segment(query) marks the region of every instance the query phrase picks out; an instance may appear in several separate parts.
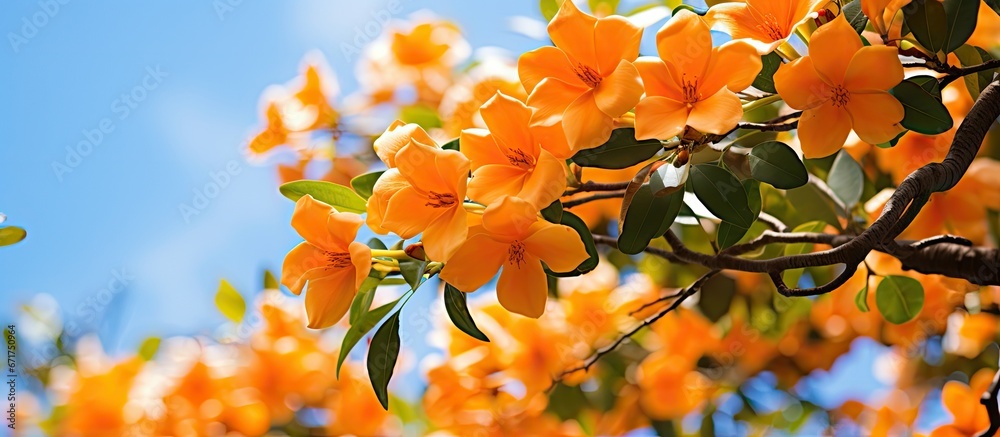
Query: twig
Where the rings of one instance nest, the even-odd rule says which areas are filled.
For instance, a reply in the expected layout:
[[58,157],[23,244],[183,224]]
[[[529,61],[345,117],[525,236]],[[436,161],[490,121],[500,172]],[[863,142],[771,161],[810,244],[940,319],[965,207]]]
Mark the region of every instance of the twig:
[[621,198],[625,194],[625,190],[617,190],[619,191],[604,192],[576,199],[568,200],[562,204],[563,208],[572,208],[592,201],[616,198]]
[[562,196],[568,196],[582,192],[611,191],[623,190],[628,187],[629,181],[613,183],[601,183],[592,181],[588,181],[571,190],[566,191]]
[[[663,258],[670,262],[680,264],[687,264],[687,262],[681,259],[671,252],[660,248],[652,247],[646,247],[643,251],[649,254]],[[595,243],[609,246],[613,248],[617,249],[617,240],[609,236],[604,235],[594,234],[593,236]]]
[[1000,429],[1000,399],[997,398],[1000,393],[1000,370],[997,371],[989,388],[980,399],[980,403],[986,408],[990,422],[989,428],[976,436],[983,437],[994,436]]

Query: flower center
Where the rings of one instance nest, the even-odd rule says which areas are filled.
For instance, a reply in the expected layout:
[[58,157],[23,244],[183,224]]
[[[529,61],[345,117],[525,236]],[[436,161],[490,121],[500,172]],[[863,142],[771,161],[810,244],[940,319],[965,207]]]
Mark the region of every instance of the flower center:
[[850,100],[850,94],[848,90],[843,87],[843,85],[837,85],[832,91],[832,95],[831,99],[835,107],[843,107],[847,105]]
[[339,268],[350,266],[352,263],[349,252],[325,252],[326,257],[330,267]]
[[694,75],[692,80],[689,80],[686,74],[682,74],[682,88],[684,96],[684,100],[688,105],[688,107],[701,100],[701,95],[698,91],[698,77]]
[[518,148],[514,149],[508,148],[508,154],[506,155],[511,165],[516,166],[520,168],[526,169],[531,168],[534,164],[534,159],[522,150]]
[[521,263],[524,262],[525,254],[525,249],[523,243],[518,240],[514,240],[509,247],[508,254],[508,262],[513,265],[516,265],[519,269]]
[[783,31],[777,20],[773,14],[768,13],[757,17],[757,29],[766,35],[774,41],[776,41],[784,38],[785,36]]
[[434,191],[430,191],[428,197],[428,201],[424,206],[430,206],[434,208],[438,208],[449,207],[456,203],[456,199],[454,194],[450,193],[438,193]]
[[592,88],[596,88],[601,82],[603,78],[598,72],[590,67],[580,63],[574,70],[579,79]]

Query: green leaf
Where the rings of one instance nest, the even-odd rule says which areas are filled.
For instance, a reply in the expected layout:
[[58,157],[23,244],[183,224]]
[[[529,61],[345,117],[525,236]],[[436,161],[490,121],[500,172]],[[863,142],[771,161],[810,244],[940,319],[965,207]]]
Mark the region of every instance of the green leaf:
[[427,106],[422,104],[416,104],[404,107],[400,110],[399,117],[404,123],[415,123],[427,130],[442,127],[443,125],[436,109]]
[[304,195],[310,195],[315,199],[334,207],[340,212],[351,212],[361,214],[366,212],[366,201],[355,193],[351,188],[325,181],[301,180],[283,184],[278,188],[282,194],[293,201],[297,201]]
[[676,217],[683,202],[683,192],[676,192],[666,196],[655,197],[650,184],[643,184],[636,193],[626,213],[621,233],[618,238],[618,249],[622,252],[628,254],[638,254],[646,248],[651,240],[665,233]]
[[350,183],[355,192],[364,199],[370,198],[373,193],[373,188],[378,179],[385,171],[378,171],[376,172],[372,172],[360,175],[352,179]]
[[442,145],[441,148],[445,150],[452,150],[459,151],[460,149],[460,139],[456,138]]
[[985,2],[993,11],[999,15],[1000,15],[1000,0],[985,0]]
[[394,308],[398,301],[397,300],[374,309],[365,314],[357,323],[353,323],[346,333],[342,342],[339,354],[336,370],[336,375],[339,379],[339,373],[343,363],[353,348],[360,340],[366,334],[384,317]]
[[659,167],[656,171],[651,173],[649,182],[648,182],[655,196],[664,196],[682,190],[689,176],[690,168],[690,164],[685,164],[679,167],[672,164],[666,164]]
[[160,337],[149,337],[141,343],[138,351],[138,355],[142,360],[147,361],[151,360],[155,355],[159,348],[161,341]]
[[263,280],[263,289],[268,290],[276,290],[280,288],[280,283],[270,270],[265,270]]
[[[945,106],[932,94],[909,78],[893,88],[892,93],[904,107],[905,114],[901,124],[908,129],[927,135],[936,135],[946,131],[952,127],[953,121]],[[937,0],[927,0],[933,2]]]
[[400,348],[399,325],[399,311],[386,320],[372,338],[367,358],[367,367],[371,384],[380,403],[384,409],[388,410],[388,384],[391,379]]
[[842,13],[855,31],[860,34],[864,31],[868,22],[868,18],[864,14],[861,8],[861,0],[854,0],[844,5]]
[[[784,251],[785,256],[799,255],[812,252],[814,245],[810,243],[795,243],[786,245]],[[795,227],[792,232],[822,233],[827,224],[820,221],[811,221]],[[783,272],[782,276],[785,283],[790,287],[796,287],[805,269],[790,269]]]
[[749,228],[755,219],[752,215],[746,193],[738,179],[726,169],[712,164],[700,164],[691,167],[689,179],[696,196],[709,210],[714,215],[722,220],[727,221],[744,228]]
[[915,83],[929,93],[936,99],[940,101],[942,97],[938,80],[935,77],[927,75],[919,75],[908,78],[908,80]]
[[801,187],[791,190],[786,191],[786,198],[798,213],[798,218],[803,221],[821,220],[838,228],[841,229],[840,222],[838,217],[842,210],[835,200],[814,184],[809,183]]
[[969,38],[972,34],[977,24],[978,11],[981,0],[943,0],[943,6],[947,21],[948,31],[944,44],[945,53],[949,53],[961,47]]
[[6,226],[4,227],[0,227],[0,247],[14,244],[23,240],[26,236],[26,231],[22,228],[14,226]]
[[841,200],[847,209],[851,208],[859,202],[863,191],[865,178],[863,170],[859,164],[845,150],[841,150],[835,158],[827,178],[827,184],[838,198]]
[[948,37],[948,27],[947,18],[943,4],[937,0],[913,0],[908,7],[903,8],[904,16],[904,21],[918,42],[933,53],[941,51],[945,46],[945,42]]
[[540,211],[541,214],[544,219],[552,223],[560,223],[563,212],[562,204],[559,200],[555,200],[555,201],[545,208]]
[[770,93],[776,93],[773,77],[778,68],[782,63],[782,59],[775,51],[761,57],[762,64],[762,68],[753,81],[752,86],[758,90]]
[[758,145],[752,148],[748,156],[751,174],[757,180],[768,183],[778,189],[791,189],[803,186],[808,182],[808,174],[804,165],[795,152],[787,145],[781,142],[769,141]]
[[[963,45],[954,51],[962,67],[970,67],[994,60],[990,53],[981,48],[967,45]],[[992,81],[997,69],[996,68],[972,74],[965,75],[963,79],[973,100],[977,100],[980,94],[985,88]]]
[[663,148],[658,139],[636,140],[634,134],[635,128],[620,128],[613,131],[608,141],[598,147],[579,151],[571,158],[573,162],[584,167],[592,167],[608,169],[620,169],[627,168],[642,162],[652,157]]
[[368,245],[370,249],[379,250],[387,250],[387,248],[383,242],[377,238],[372,238],[368,241],[367,245]]
[[914,319],[921,310],[924,303],[924,289],[919,281],[911,277],[890,275],[883,278],[876,289],[876,305],[886,320],[894,324],[902,324]]
[[399,266],[400,272],[403,277],[410,286],[412,290],[416,290],[421,284],[424,278],[423,277],[427,264],[427,260],[419,260],[411,258],[399,260]]
[[743,237],[748,232],[749,228],[743,228],[728,222],[722,221],[719,226],[717,237],[717,243],[720,249],[724,249],[730,247],[740,241]]
[[859,291],[855,297],[855,303],[858,309],[863,312],[869,312],[870,310],[867,302],[868,296],[868,280],[866,279],[864,287]]
[[588,0],[588,4],[591,11],[595,13],[600,12],[604,16],[615,14],[620,0]]
[[224,316],[235,323],[240,323],[245,313],[246,307],[244,299],[236,289],[224,279],[220,281],[220,285],[215,296],[215,305]]
[[595,269],[599,262],[599,254],[592,234],[586,223],[576,215],[568,211],[563,211],[560,224],[568,226],[578,233],[586,248],[589,258],[581,263],[577,268],[569,272],[553,272],[546,265],[545,270],[547,275],[555,277],[573,277],[582,275]]
[[375,291],[387,274],[373,269],[361,284],[353,300],[349,309],[349,323],[353,325],[363,318],[368,312],[374,299]]
[[558,0],[539,0],[539,8],[541,13],[546,21],[551,21],[559,11],[560,3],[562,3]]
[[477,327],[471,315],[467,306],[467,294],[446,283],[445,285],[444,300],[447,314],[456,327],[470,336],[481,341],[488,342],[490,341],[486,335]]

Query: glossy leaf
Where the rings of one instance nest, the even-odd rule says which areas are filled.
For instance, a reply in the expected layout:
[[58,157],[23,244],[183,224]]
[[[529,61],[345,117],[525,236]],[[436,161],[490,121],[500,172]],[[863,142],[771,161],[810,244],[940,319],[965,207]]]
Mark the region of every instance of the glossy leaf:
[[[748,232],[750,228],[744,228],[729,222],[724,221],[720,223],[717,233],[717,243],[720,249],[724,249],[730,247],[740,241]],[[762,208],[762,200],[760,190],[760,182],[753,180],[744,180],[742,184],[747,194],[749,207],[753,216],[757,218]]]
[[933,53],[937,53],[945,47],[948,31],[947,18],[943,4],[937,0],[915,0],[903,9],[905,22],[918,42]]
[[864,287],[856,294],[855,299],[855,303],[858,309],[863,312],[869,312],[870,310],[869,306],[867,302],[868,296],[868,280],[866,279]]
[[948,30],[944,45],[945,52],[949,53],[959,48],[969,39],[976,27],[979,7],[981,0],[943,0],[943,6],[947,21]]
[[358,323],[352,323],[351,326],[345,334],[340,349],[336,370],[336,375],[339,379],[339,373],[343,363],[353,348],[361,339],[366,334],[396,306],[398,300],[392,302],[373,309],[367,313],[360,319]]
[[396,312],[385,321],[372,338],[367,358],[367,367],[371,384],[380,403],[384,409],[388,410],[388,403],[389,397],[387,389],[394,370],[401,344],[399,334],[399,312]]
[[621,252],[628,254],[638,254],[646,248],[651,240],[662,235],[674,220],[678,213],[683,202],[683,192],[678,192],[665,196],[655,196],[650,184],[644,184],[636,193],[626,213],[621,233],[618,238],[618,247]]
[[890,275],[883,278],[876,289],[876,304],[880,312],[887,321],[894,324],[902,324],[914,319],[923,307],[924,301],[924,289],[919,281],[911,277]]
[[361,284],[349,308],[349,323],[352,325],[362,319],[369,310],[374,299],[375,291],[387,274],[373,269]]
[[573,162],[584,167],[592,167],[610,169],[623,169],[640,163],[652,157],[663,148],[658,139],[644,140],[636,140],[634,134],[635,128],[620,128],[614,130],[608,141],[598,147],[579,151],[571,158]]
[[582,275],[595,269],[599,263],[599,254],[592,234],[586,223],[580,218],[574,214],[568,211],[563,211],[560,222],[560,224],[571,227],[580,237],[586,248],[589,258],[584,261],[575,269],[569,272],[554,272],[546,267],[545,270],[547,275],[554,277],[573,277]]
[[757,89],[769,93],[776,93],[773,77],[778,68],[782,63],[782,59],[775,51],[761,57],[762,64],[762,68],[753,81],[752,86]]
[[361,214],[366,212],[366,201],[350,188],[340,185],[324,181],[300,180],[282,184],[279,189],[282,194],[291,200],[295,201],[307,194],[318,200],[334,207],[340,212],[351,212]]
[[[893,94],[900,102],[904,106],[905,114],[901,124],[908,129],[928,135],[936,135],[946,131],[952,127],[953,121],[946,108],[940,100],[936,99],[934,95],[910,79],[902,82],[893,89]],[[931,2],[936,0],[927,0]]]
[[364,199],[370,198],[373,192],[373,187],[378,179],[385,171],[377,171],[363,174],[353,178],[350,183],[355,192]]
[[748,156],[751,174],[755,179],[770,184],[776,188],[783,189],[791,189],[803,186],[808,182],[808,174],[804,165],[795,152],[786,144],[779,142],[769,141],[753,147]]
[[235,323],[241,323],[246,310],[246,304],[244,299],[236,289],[227,281],[223,279],[221,281],[214,299],[217,309],[227,318]]
[[558,199],[548,206],[540,211],[543,218],[552,223],[560,223],[563,212],[562,204]]
[[665,164],[657,168],[656,171],[651,173],[649,183],[655,196],[664,196],[672,193],[681,190],[689,177],[690,169],[690,164],[685,164],[679,167],[672,164]]
[[457,138],[442,144],[441,148],[445,150],[451,150],[460,151],[460,140],[461,139]]
[[692,167],[689,179],[695,194],[710,212],[722,220],[727,221],[744,228],[749,228],[755,219],[751,213],[746,194],[739,180],[727,170],[713,164],[700,164]]
[[22,228],[14,226],[6,226],[4,227],[0,227],[0,247],[14,244],[23,240],[26,236],[26,231]]
[[848,209],[851,208],[859,202],[864,188],[865,175],[860,165],[851,156],[846,150],[841,150],[835,158],[827,179],[827,184]]
[[869,20],[864,14],[861,8],[861,0],[853,0],[843,6],[842,13],[855,31],[860,35],[865,29]]
[[400,272],[403,277],[410,286],[412,290],[416,290],[421,285],[426,267],[428,261],[409,258],[407,259],[399,260],[399,266]]
[[[958,49],[954,51],[962,67],[968,67],[978,65],[993,60],[993,58],[990,53],[981,48],[967,45],[963,45]],[[998,69],[994,68],[989,70],[983,71],[973,74],[968,74],[963,77],[966,86],[973,100],[978,99],[979,95],[992,80]]]
[[486,335],[477,327],[471,315],[467,306],[467,294],[447,283],[445,284],[444,299],[447,314],[455,326],[463,332],[476,339],[486,342],[490,341]]

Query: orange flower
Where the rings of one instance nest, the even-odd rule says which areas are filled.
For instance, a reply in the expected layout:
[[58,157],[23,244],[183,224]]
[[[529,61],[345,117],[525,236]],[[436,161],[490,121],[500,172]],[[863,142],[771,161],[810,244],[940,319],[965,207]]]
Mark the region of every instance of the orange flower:
[[281,112],[276,102],[272,101],[267,104],[265,115],[267,122],[265,129],[250,140],[249,147],[251,152],[259,154],[265,153],[273,148],[287,143],[289,131],[283,121]]
[[469,198],[487,205],[504,196],[515,196],[527,201],[537,209],[542,209],[560,197],[566,186],[565,164],[541,147],[534,133],[538,128],[529,127],[532,110],[516,99],[498,93],[481,108],[481,113],[489,131],[481,129],[465,129],[461,135],[461,150],[470,159],[473,177],[468,186]]
[[634,107],[643,93],[642,84],[638,72],[632,63],[637,58],[642,30],[622,17],[614,16],[599,19],[580,11],[572,1],[566,0],[548,26],[548,32],[555,46],[542,47],[521,56],[518,65],[518,72],[525,89],[529,92],[528,105],[538,109],[533,118],[534,122],[545,125],[562,123],[571,151],[596,147],[608,140],[615,123],[614,119],[623,115]]
[[477,60],[477,64],[466,72],[447,89],[438,108],[443,124],[442,129],[447,136],[452,138],[460,135],[461,131],[468,128],[482,128],[486,127],[480,115],[480,107],[499,91],[522,102],[527,99],[527,95],[517,75],[516,60],[495,56],[487,56]]
[[338,212],[330,206],[316,200],[308,194],[297,200],[291,222],[292,226],[306,241],[293,248],[285,257],[282,270],[282,283],[294,294],[300,294],[308,281],[309,287],[305,302],[309,328],[317,329],[327,328],[340,320],[347,311],[362,281],[368,276],[371,266],[371,251],[366,245],[353,241],[362,223],[361,217],[355,214]]
[[329,70],[322,59],[308,61],[303,73],[301,85],[288,85],[288,87],[298,87],[298,91],[289,94],[285,86],[274,86],[265,92],[266,105],[265,116],[267,123],[265,129],[251,140],[249,147],[252,152],[258,154],[264,153],[275,147],[290,143],[289,134],[306,132],[319,129],[331,129],[337,127],[339,114],[332,107],[328,100],[337,92],[336,80],[330,79],[324,80],[321,70]]
[[979,403],[980,397],[988,388],[992,380],[993,374],[989,369],[982,369],[975,374],[968,385],[958,381],[948,381],[943,388],[941,396],[944,405],[954,418],[953,423],[939,427],[932,431],[931,437],[960,436],[975,435],[989,427],[990,422],[986,408]]
[[862,141],[872,144],[886,143],[904,130],[899,124],[904,114],[903,106],[886,91],[903,81],[903,71],[896,47],[878,46],[863,47],[860,38],[842,15],[813,33],[809,48],[809,55],[780,66],[774,77],[776,90],[790,107],[804,111],[797,127],[803,153],[807,158],[825,157],[837,152],[844,144],[851,130],[855,131]]
[[828,1],[824,0],[748,0],[744,2],[724,2],[711,7],[705,15],[705,20],[713,27],[722,28],[735,39],[746,39],[757,48],[759,54],[769,53],[791,36],[796,27]]
[[536,318],[543,314],[547,295],[547,279],[540,262],[544,261],[555,272],[571,271],[588,258],[585,247],[576,232],[567,226],[553,224],[539,219],[535,208],[526,201],[513,197],[505,197],[486,208],[483,218],[483,224],[468,230],[472,235],[458,250],[452,260],[445,266],[440,275],[442,279],[462,291],[471,292],[483,286],[503,267],[497,286],[498,301],[508,310],[526,316]]
[[[377,200],[368,204],[369,222],[375,224],[372,229],[392,231],[405,239],[412,238],[421,233],[426,253],[432,260],[444,262],[448,261],[467,236],[467,216],[463,204],[466,198],[466,186],[470,163],[460,152],[436,148],[417,141],[412,141],[406,146],[401,148],[395,156],[398,174],[384,184],[376,184],[374,196]],[[376,217],[371,217],[374,203]],[[387,173],[380,177],[380,181],[386,177]],[[384,213],[379,210],[384,206]]]
[[396,154],[404,147],[412,142],[417,142],[423,145],[433,147],[439,147],[438,145],[423,128],[414,123],[407,124],[400,120],[395,120],[380,137],[375,140],[373,146],[375,152],[380,159],[385,163],[388,168],[392,168],[396,167]]
[[680,135],[687,126],[704,133],[723,134],[736,126],[743,115],[741,102],[734,92],[748,88],[761,69],[761,60],[752,46],[744,41],[733,41],[713,49],[710,28],[702,18],[688,10],[681,10],[656,33],[659,58],[643,57],[635,63],[644,83],[647,96],[636,106],[636,139],[658,138],[664,139]]
[[874,30],[880,35],[888,35],[894,19],[899,10],[910,3],[912,0],[860,0],[863,13],[867,16]]

